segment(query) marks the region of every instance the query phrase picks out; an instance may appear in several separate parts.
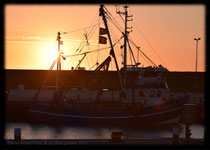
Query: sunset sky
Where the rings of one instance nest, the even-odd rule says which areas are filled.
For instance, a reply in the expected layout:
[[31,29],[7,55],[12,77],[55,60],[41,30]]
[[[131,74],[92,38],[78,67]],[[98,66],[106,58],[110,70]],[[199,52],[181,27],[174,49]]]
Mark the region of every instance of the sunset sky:
[[[88,44],[84,44],[85,46],[81,51],[81,53],[111,46],[107,43],[106,45],[98,44],[99,31],[99,27],[104,27],[103,23],[99,14],[99,5],[15,5],[5,5],[5,69],[49,69],[52,62],[56,55],[57,47],[56,37],[58,31],[63,32],[69,32],[60,36],[63,42],[62,49],[65,55],[73,55],[82,42],[86,43],[84,34],[92,30],[90,26],[94,27],[93,31],[88,38]],[[198,71],[205,71],[205,25],[205,5],[143,5],[131,4],[128,9],[129,15],[133,15],[133,21],[128,21],[128,26],[134,26],[129,36],[153,62],[157,65],[161,64],[171,71],[195,71],[196,45],[194,38],[201,38],[198,47]],[[109,54],[110,48],[97,52],[87,54],[86,59],[81,63],[81,67],[84,67],[88,70],[96,64],[97,60],[100,64]],[[84,55],[70,57],[63,61],[63,69],[68,70],[77,65],[79,61]],[[105,5],[105,6],[124,30],[122,18],[116,13],[116,5]],[[107,22],[110,28],[114,43],[119,39],[122,34],[115,28],[114,24]],[[123,43],[123,38],[116,46],[115,51],[118,63],[121,67],[123,50],[119,48]],[[140,54],[138,59],[144,67],[151,65]],[[110,65],[111,70],[115,70],[114,60]],[[124,11],[122,5],[117,5],[118,10]],[[137,60],[137,50],[132,48]],[[130,64],[130,53],[128,53],[128,64]]]

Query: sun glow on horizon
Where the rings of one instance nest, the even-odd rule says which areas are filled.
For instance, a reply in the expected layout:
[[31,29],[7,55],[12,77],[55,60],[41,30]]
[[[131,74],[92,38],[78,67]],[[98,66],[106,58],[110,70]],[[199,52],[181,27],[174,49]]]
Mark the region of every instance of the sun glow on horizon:
[[57,51],[53,50],[49,51],[48,52],[48,58],[49,60],[53,60],[53,61],[57,59],[59,56]]
[[[109,46],[109,42],[105,45],[98,45],[98,35],[99,27],[104,27],[103,21],[98,27],[89,28],[83,28],[93,25],[96,21],[99,25],[101,19],[98,13],[99,5],[21,5],[6,5],[5,10],[5,69],[49,69],[54,60],[58,58],[58,42],[56,39],[58,31],[63,32],[67,32],[70,34],[62,34],[61,39],[64,44],[60,47],[61,53],[64,49],[64,56],[105,48]],[[129,36],[136,45],[141,47],[141,50],[157,65],[162,65],[171,71],[195,71],[195,54],[196,42],[192,39],[200,37],[198,48],[198,60],[197,64],[198,71],[206,71],[205,64],[206,59],[205,52],[205,7],[202,5],[158,5],[160,6],[153,5],[149,6],[141,5],[132,5],[128,8],[132,9],[131,13],[134,17],[132,22],[128,22],[128,26],[134,26]],[[103,62],[109,54],[109,49],[88,54],[80,65],[88,70],[98,62],[99,64]],[[71,66],[75,68],[84,55],[68,57],[64,61],[61,57],[62,69],[71,70]],[[119,67],[121,69],[123,60],[122,55],[124,50],[120,48],[123,44],[123,39],[116,44],[114,49]],[[143,67],[152,65],[149,61],[134,49],[132,43],[131,44],[135,59],[140,62]],[[114,25],[109,22],[108,25],[110,29],[113,44],[118,41],[118,33],[121,37],[121,32],[118,32]],[[120,24],[124,25],[122,19],[115,13],[116,9],[114,5],[107,6],[107,8]],[[127,64],[132,64],[131,59],[131,54],[127,50]],[[110,66],[113,70],[117,70],[112,59]],[[87,41],[85,41],[85,34],[91,32],[88,37]],[[90,45],[80,46],[84,42]]]

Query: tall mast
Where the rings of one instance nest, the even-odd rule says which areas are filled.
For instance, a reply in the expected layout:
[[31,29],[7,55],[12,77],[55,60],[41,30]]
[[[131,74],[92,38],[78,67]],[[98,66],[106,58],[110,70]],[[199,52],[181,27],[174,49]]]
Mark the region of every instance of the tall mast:
[[113,56],[117,70],[119,79],[120,81],[121,90],[123,91],[123,85],[121,75],[119,71],[119,69],[115,55],[113,46],[111,38],[109,31],[108,24],[107,26],[107,21],[105,15],[104,10],[103,6],[104,8],[104,5],[100,5],[100,10],[99,8],[100,13],[99,16],[102,16],[104,23],[105,26],[107,31],[110,44],[111,48],[110,54]]
[[124,41],[124,76],[125,82],[124,85],[126,82],[126,78],[127,64],[127,10],[128,6],[126,6],[128,5],[124,6],[125,10],[125,26]]
[[60,42],[61,36],[60,38],[60,33],[59,31],[57,36],[58,44],[58,52],[57,65],[56,80],[56,92],[57,94],[60,87],[60,72],[61,68],[60,57]]
[[128,17],[132,17],[132,15],[130,16],[128,16],[127,8],[130,6],[125,5],[127,6],[124,6],[125,11],[124,12],[118,11],[117,12],[118,14],[122,14],[125,15],[125,24],[124,39],[124,63],[123,61],[124,67],[123,73],[124,79],[124,86],[126,83],[126,78],[127,64],[127,38],[129,31],[128,33],[127,29],[131,29],[133,27],[128,28],[127,25],[127,21],[131,21],[133,20],[128,20]]

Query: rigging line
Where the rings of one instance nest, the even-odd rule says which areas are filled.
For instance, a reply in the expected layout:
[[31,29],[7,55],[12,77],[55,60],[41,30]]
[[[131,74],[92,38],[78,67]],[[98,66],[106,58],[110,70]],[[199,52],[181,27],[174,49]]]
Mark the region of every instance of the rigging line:
[[[112,25],[110,25],[111,33],[115,39],[114,39],[116,42],[117,36],[115,32],[112,28]],[[119,55],[120,53],[118,47],[115,47],[115,50],[118,56],[121,56]],[[123,37],[123,36],[119,38],[121,39],[117,39],[119,40],[113,45],[114,47],[117,43],[118,45],[118,43]],[[120,61],[122,61],[121,59]]]
[[[105,47],[107,48],[103,48],[90,51],[86,52],[73,55],[63,55],[66,57],[76,56],[81,55],[85,53],[91,53],[92,52],[104,50],[105,49],[110,48],[112,47]],[[114,46],[124,37],[122,36],[117,42],[112,45]]]
[[[118,47],[114,49],[117,49],[117,53],[118,53],[117,55],[121,56],[121,57],[120,61],[122,62],[123,58],[122,51],[118,49]],[[113,30],[111,30],[111,32],[116,39],[117,39],[116,36],[117,38],[115,31]],[[120,41],[124,36],[125,35],[121,36],[119,40],[113,45],[114,47],[117,43],[118,45],[118,41],[119,43]],[[113,24],[110,24],[110,26],[111,28]],[[119,52],[118,52],[119,50],[121,55],[119,55]],[[113,31],[113,32],[112,33],[112,31]],[[120,63],[120,65],[121,65],[121,64]]]
[[111,46],[107,47],[95,50],[83,52],[83,53],[76,54],[70,55],[62,55],[65,57],[72,57],[82,55],[86,53],[86,54],[98,51],[104,50],[112,47],[109,47]]
[[[80,53],[86,44],[85,45],[84,38],[81,42],[80,46],[79,47],[76,51],[76,53]],[[87,32],[85,39],[88,39],[88,37],[90,34],[88,36],[88,34]],[[74,61],[77,57],[75,57],[74,56],[73,61],[71,64],[73,64]],[[94,31],[93,30],[93,27],[92,30],[90,32]],[[88,48],[89,48],[89,47],[88,46]]]
[[[95,29],[94,28],[92,28],[92,31],[95,31],[96,28],[98,28],[102,20],[103,19],[99,20],[100,18],[98,17],[99,19],[98,19],[98,26],[95,26]],[[92,55],[90,57],[91,57],[91,61],[93,63],[93,58],[92,58]],[[90,48],[88,44],[88,48],[90,52]],[[94,32],[92,32],[92,35],[89,36],[92,36]],[[94,30],[93,29],[94,29]],[[90,34],[91,34],[91,33]],[[98,44],[99,45],[99,44]]]
[[[147,59],[142,56],[142,57],[147,64],[150,65],[150,64]],[[138,50],[138,52],[139,52],[139,51]],[[141,56],[141,53],[140,54]]]
[[[80,51],[77,51],[80,53],[84,47],[85,45],[84,43],[80,49]],[[72,62],[71,64],[71,66],[76,58],[77,60],[77,57],[74,57]],[[93,62],[92,58],[91,56],[91,59]],[[88,49],[90,50],[89,46]],[[93,31],[93,30],[92,29],[92,31]],[[93,34],[93,33],[92,32],[92,34]],[[91,34],[91,36],[92,36],[92,35]]]
[[[122,33],[123,31],[122,27],[119,25],[116,24],[112,19],[108,19]],[[120,28],[119,27],[120,27]],[[121,28],[121,29],[120,29]]]
[[[68,67],[70,68],[68,69],[72,69],[69,67],[71,67],[77,57],[74,57],[69,63]],[[84,40],[82,40],[79,46],[79,48],[77,48],[76,53],[79,53],[79,50],[82,45]]]
[[130,55],[130,59],[131,65],[133,64],[132,60],[131,51],[129,51]]
[[[81,30],[83,30],[87,28],[90,28],[97,25],[97,24],[93,25],[86,27],[82,28],[81,28],[74,30],[61,33],[62,34],[66,34],[74,32]],[[96,15],[93,20],[94,21],[98,14],[97,12]],[[93,24],[93,22],[91,23]]]
[[78,31],[82,30],[96,26],[97,24],[90,26],[82,28],[81,28],[74,30],[61,33],[62,34],[66,33],[64,34],[66,34]]
[[[123,31],[123,29],[120,25],[114,18],[113,16],[112,18],[112,14],[110,17],[108,13],[111,13],[107,10],[108,11],[107,15],[107,19],[113,24],[115,24],[116,28],[121,32]],[[120,26],[121,29],[119,29]],[[116,16],[116,18],[117,18],[117,17]]]
[[[91,59],[92,64],[93,62],[92,55],[90,57]],[[89,51],[90,51],[90,48],[88,44],[87,46]]]
[[94,67],[97,65],[95,63],[89,70],[89,71]]
[[[98,17],[98,13],[97,12],[91,24],[92,25],[95,21],[95,19],[96,21]],[[90,28],[88,32],[91,30]],[[94,25],[97,26],[97,24]]]
[[121,14],[119,12],[119,15],[123,22],[125,22],[125,20],[123,19]]
[[148,59],[151,63],[157,67],[157,65],[144,53],[141,49],[140,51],[140,47],[139,49],[137,45],[136,47],[136,45],[130,38],[129,40],[137,49],[138,50]]
[[[73,68],[73,62],[74,64],[75,60],[79,60],[77,59],[78,57],[77,55],[75,58],[74,56],[72,63],[71,61],[70,68],[72,66]],[[74,68],[75,68],[75,67],[74,66]]]
[[167,65],[164,63],[164,62],[155,50],[152,46],[148,39],[146,37],[141,31],[138,27],[134,22],[133,20],[133,23],[136,27],[140,34],[142,34],[143,37],[147,42],[152,49],[154,53],[155,51],[155,53],[165,66]]
[[[85,44],[82,42],[86,39],[83,39],[81,42],[80,46],[77,48],[76,53],[77,51],[81,52]],[[97,19],[98,14],[96,14],[91,24],[92,25],[95,21],[96,17]],[[88,36],[89,32],[92,32],[92,30],[90,29],[88,29],[87,34],[87,39],[89,35]],[[97,26],[97,24],[96,24],[92,27]]]
[[131,53],[135,64],[136,64],[136,61],[132,50],[128,39],[127,37],[127,42],[129,47],[130,53]]
[[[97,22],[96,27],[95,25],[92,29],[91,27],[90,29],[87,33],[87,38],[90,38],[93,34],[95,30],[101,22]],[[100,17],[96,17],[99,15],[97,14],[94,19],[92,23],[92,24],[96,21],[94,20],[98,20],[96,19]],[[102,20],[101,19],[101,21],[102,21]]]
[[68,66],[67,64],[66,70],[71,70],[71,65],[72,59],[68,61]]
[[[148,65],[151,65],[151,63],[149,63],[147,59],[144,57],[143,56],[140,52],[141,51],[136,51],[140,54],[138,55],[142,55],[141,56]],[[138,49],[138,48],[137,47],[137,49]]]
[[[100,60],[100,54],[98,50],[97,55],[97,60],[96,64],[98,65],[98,63]],[[98,19],[98,30],[100,27],[100,23],[102,22],[102,18],[100,16]],[[98,40],[97,45],[97,49],[99,49],[100,48],[99,39]],[[98,31],[98,39],[100,34]]]
[[119,17],[113,17],[112,15],[106,7],[104,7],[108,13],[106,14],[110,16],[110,20],[111,19],[117,24],[118,24],[119,27],[123,30],[123,29],[120,25],[120,24],[114,19]]
[[124,36],[123,34],[122,36],[119,40],[120,50],[121,61],[121,63],[124,57],[123,53],[122,52],[121,47],[122,45],[121,40]]
[[[76,53],[80,53],[84,47],[85,45],[85,41],[84,43],[85,39],[83,36],[83,39],[80,44],[79,47],[78,49],[77,47]],[[74,57],[72,60],[71,65],[70,63],[70,67],[71,67],[75,60],[76,59],[79,57]]]
[[65,66],[65,70],[69,70],[68,69],[70,62],[70,60],[66,60],[66,62],[67,62]]
[[149,58],[142,50],[138,49],[143,55],[144,56],[155,66],[157,67],[157,65],[150,59]]
[[[103,48],[90,51],[82,53],[71,55],[63,55],[67,58],[68,57],[72,57],[82,55],[85,53],[90,53],[103,50],[110,48],[112,48],[110,46],[108,47]],[[113,44],[113,47],[124,37],[122,36],[117,42]],[[72,61],[71,66],[73,63]]]
[[[97,28],[98,26],[95,26],[96,27],[91,29],[91,31],[89,33],[87,33],[87,38],[90,38],[93,35],[94,32],[92,32],[92,31],[95,31],[95,28]],[[84,47],[85,45],[84,43],[81,43],[80,47],[81,47],[79,51],[80,53]],[[99,26],[102,21],[102,19],[100,20],[100,22],[99,22]],[[94,29],[94,30],[93,30]],[[83,44],[83,45],[82,44]],[[78,49],[79,49],[79,48]]]

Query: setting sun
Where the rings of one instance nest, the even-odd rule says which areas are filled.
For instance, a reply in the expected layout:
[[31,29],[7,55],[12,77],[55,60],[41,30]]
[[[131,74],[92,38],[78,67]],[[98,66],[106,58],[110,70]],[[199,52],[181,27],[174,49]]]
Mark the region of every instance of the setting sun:
[[59,57],[57,56],[59,56],[57,51],[48,51],[48,56],[49,60],[53,60],[53,61]]

